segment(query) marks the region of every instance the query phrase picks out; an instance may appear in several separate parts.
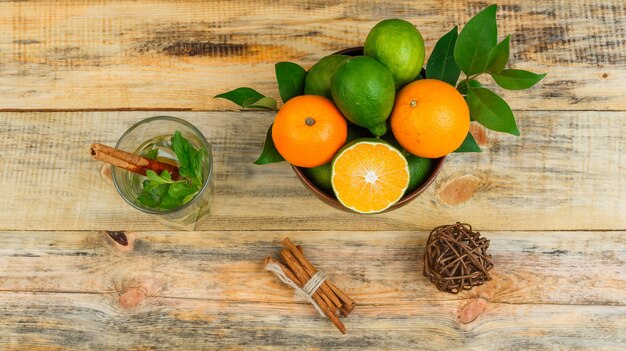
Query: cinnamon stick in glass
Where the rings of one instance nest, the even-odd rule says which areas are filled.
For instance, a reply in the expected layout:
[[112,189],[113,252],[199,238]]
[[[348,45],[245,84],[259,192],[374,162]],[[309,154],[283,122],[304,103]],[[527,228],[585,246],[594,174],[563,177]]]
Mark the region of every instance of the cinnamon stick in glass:
[[113,166],[127,170],[141,175],[146,176],[147,170],[151,170],[158,174],[165,170],[169,172],[173,180],[177,180],[179,177],[179,172],[176,166],[150,159],[118,149],[101,144],[92,144],[90,148],[90,153],[93,159],[99,160],[107,163]]

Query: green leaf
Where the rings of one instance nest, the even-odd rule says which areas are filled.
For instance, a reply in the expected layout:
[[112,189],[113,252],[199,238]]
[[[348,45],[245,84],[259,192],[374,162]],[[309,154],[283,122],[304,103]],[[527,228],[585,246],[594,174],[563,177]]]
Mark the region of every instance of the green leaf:
[[161,175],[156,174],[155,172],[151,170],[147,170],[146,175],[150,183],[145,187],[148,188],[153,188],[161,184],[167,184],[172,183],[171,177],[170,173],[166,170],[162,171]]
[[163,198],[159,206],[161,209],[166,210],[170,210],[181,206],[182,204],[182,200],[180,199],[176,199],[169,195],[169,193],[168,192]]
[[159,205],[160,201],[157,201],[154,197],[151,192],[147,191],[142,191],[140,195],[137,197],[137,201],[142,204],[146,207],[151,208],[157,208]]
[[456,42],[454,50],[454,57],[457,64],[468,76],[484,72],[487,67],[489,55],[497,43],[496,5],[491,5],[469,20],[460,33]]
[[481,152],[480,148],[476,142],[473,136],[469,131],[461,146],[454,151],[455,153],[474,152]]
[[493,73],[498,73],[502,71],[508,61],[510,52],[509,51],[510,34],[505,39],[495,46],[491,52],[488,59],[488,65],[487,70]]
[[244,107],[244,103],[253,99],[257,99],[252,102],[255,102],[264,97],[264,95],[251,88],[245,87],[241,87],[231,91],[221,94],[215,96],[215,98],[223,98],[232,102],[240,106],[240,107]]
[[156,160],[156,159],[158,155],[158,149],[150,149],[144,156],[144,157],[149,159]]
[[432,78],[444,81],[454,86],[458,79],[461,71],[454,59],[454,48],[458,35],[456,25],[452,30],[439,39],[435,46],[427,63],[426,70],[426,74],[427,78]]
[[196,183],[201,185],[203,182],[203,165],[205,157],[207,157],[207,153],[205,149],[203,148],[196,153],[194,158],[192,159],[193,169],[193,176],[194,180]]
[[484,88],[479,88],[469,87],[467,95],[467,101],[471,116],[482,125],[492,130],[502,132],[508,133],[519,136],[520,134],[515,121],[514,116],[510,108],[506,102],[496,94],[488,89]]
[[172,138],[172,148],[176,155],[179,163],[179,175],[182,177],[190,177],[190,147],[192,148],[189,142],[183,137],[181,133],[177,130]]
[[461,94],[466,95],[469,87],[482,87],[482,85],[479,81],[472,79],[468,80],[466,80],[461,82],[458,86],[457,89]]
[[491,73],[491,75],[498,85],[503,88],[511,90],[521,90],[530,88],[536,84],[546,76],[546,74],[537,74],[527,71],[523,70],[511,69],[501,71],[500,73]]
[[306,70],[297,64],[289,62],[280,62],[275,64],[275,71],[281,98],[284,103],[296,96],[303,95],[304,91],[304,85],[306,74]]
[[272,137],[272,124],[270,126],[267,133],[265,142],[262,153],[259,157],[254,163],[259,165],[272,163],[284,161],[284,158],[280,154],[275,147]]
[[175,199],[182,199],[187,196],[191,194],[195,193],[199,191],[199,185],[190,185],[183,183],[177,183],[171,185],[168,190],[167,194]]
[[254,101],[251,99],[245,101],[244,104],[243,108],[247,108],[249,109],[256,108],[274,111],[277,111],[277,102],[274,98],[268,97],[263,97],[259,99],[254,98],[252,99],[257,99]]
[[167,193],[170,186],[169,184],[159,184],[155,187],[150,188],[150,181],[146,179],[143,183],[144,188],[140,194],[137,199],[140,203],[147,207],[152,208],[158,208],[162,199]]

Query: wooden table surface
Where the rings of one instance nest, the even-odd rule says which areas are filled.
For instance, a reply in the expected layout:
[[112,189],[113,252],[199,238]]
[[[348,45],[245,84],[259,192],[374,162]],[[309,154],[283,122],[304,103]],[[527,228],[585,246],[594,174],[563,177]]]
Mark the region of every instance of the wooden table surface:
[[[621,350],[626,348],[626,47],[626,5],[623,0],[499,1],[499,38],[510,32],[514,67],[549,73],[543,82],[529,91],[499,91],[514,109],[522,134],[520,138],[473,128],[483,153],[451,155],[439,177],[421,197],[402,209],[382,215],[360,216],[340,212],[318,201],[299,182],[287,164],[253,165],[274,114],[266,112],[237,112],[231,104],[210,97],[238,86],[250,86],[278,98],[273,66],[276,61],[295,61],[308,68],[318,59],[341,48],[361,45],[370,27],[383,18],[400,17],[415,23],[425,38],[427,51],[455,24],[462,25],[488,3],[480,1],[178,1],[0,1],[0,350],[299,349],[503,349],[588,349]],[[94,141],[112,145],[129,126],[145,117],[164,114],[180,117],[196,125],[213,144],[216,190],[210,219],[193,232],[175,232],[125,204],[112,186],[108,169],[88,158],[88,145]],[[490,239],[495,265],[493,281],[455,296],[439,291],[421,275],[425,240],[432,226],[466,220]],[[359,304],[345,322],[349,334],[343,335],[305,303],[294,301],[291,291],[262,269],[264,256],[278,253],[281,239],[287,235],[304,246],[311,261],[328,272]],[[125,235],[130,244],[122,246],[111,239],[112,230]]]

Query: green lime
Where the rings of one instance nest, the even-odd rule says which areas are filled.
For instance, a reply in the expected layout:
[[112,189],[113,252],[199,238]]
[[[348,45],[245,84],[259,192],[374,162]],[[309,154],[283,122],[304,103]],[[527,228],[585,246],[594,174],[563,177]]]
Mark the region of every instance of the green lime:
[[307,178],[321,190],[327,193],[332,195],[333,193],[331,181],[331,173],[332,169],[331,167],[332,161],[317,167],[309,168],[304,168],[303,171]]
[[433,164],[433,159],[425,158],[420,157],[406,153],[405,156],[409,165],[410,179],[409,185],[406,192],[407,194],[414,191],[416,189],[425,181],[432,172]]
[[331,79],[331,93],[334,101],[339,109],[348,120],[357,125],[368,129],[376,136],[384,135],[387,130],[386,121],[393,108],[395,97],[395,87],[393,77],[389,71],[379,62],[369,57],[359,56],[348,59],[338,67]]
[[388,19],[380,22],[373,27],[366,38],[364,49],[364,54],[377,60],[383,64],[393,75],[397,89],[416,79],[420,72],[424,63],[425,53],[424,41],[419,31],[409,22],[398,19]]
[[323,58],[310,68],[306,76],[305,81],[304,93],[307,95],[319,95],[327,98],[332,99],[330,88],[330,81],[333,74],[338,66],[350,57],[346,55],[331,55]]

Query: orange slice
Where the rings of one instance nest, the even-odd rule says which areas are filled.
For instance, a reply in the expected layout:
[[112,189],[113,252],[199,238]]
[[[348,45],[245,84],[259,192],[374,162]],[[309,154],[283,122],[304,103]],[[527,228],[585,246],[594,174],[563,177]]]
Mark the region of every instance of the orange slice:
[[406,159],[401,152],[387,143],[377,139],[361,139],[349,144],[339,151],[333,160],[331,182],[334,193],[341,204],[357,213],[375,213],[384,211],[402,198],[409,184],[410,176],[408,164]]

